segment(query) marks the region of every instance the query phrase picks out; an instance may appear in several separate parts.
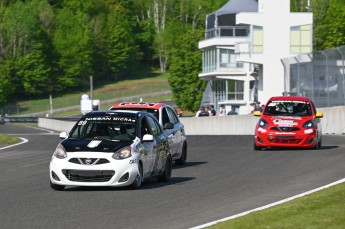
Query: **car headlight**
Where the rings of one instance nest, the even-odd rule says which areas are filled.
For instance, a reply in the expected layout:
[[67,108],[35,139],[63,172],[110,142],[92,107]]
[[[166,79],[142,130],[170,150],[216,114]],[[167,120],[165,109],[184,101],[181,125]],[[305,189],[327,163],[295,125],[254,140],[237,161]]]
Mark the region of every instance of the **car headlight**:
[[263,127],[265,128],[269,126],[268,122],[266,120],[262,119],[260,119],[258,123],[258,126]]
[[54,155],[56,158],[63,159],[67,157],[67,155],[65,149],[62,144],[58,144],[58,145],[54,153]]
[[127,147],[124,147],[117,151],[112,155],[112,158],[118,160],[125,159],[131,156],[131,147],[129,146],[125,146]]
[[315,126],[315,122],[312,120],[310,120],[308,121],[303,124],[303,128],[313,128]]

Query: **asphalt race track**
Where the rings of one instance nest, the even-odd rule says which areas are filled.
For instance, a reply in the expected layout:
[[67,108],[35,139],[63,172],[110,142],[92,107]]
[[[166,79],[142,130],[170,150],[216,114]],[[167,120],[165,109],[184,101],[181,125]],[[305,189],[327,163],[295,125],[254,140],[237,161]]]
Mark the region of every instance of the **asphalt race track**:
[[132,190],[124,188],[89,188],[71,187],[61,192],[52,190],[49,185],[48,167],[51,156],[59,140],[58,134],[34,128],[6,124],[0,127],[0,133],[12,134],[28,139],[27,143],[0,150],[0,228],[7,228],[74,228],[129,228],[133,229],[140,228],[188,228],[233,215],[287,198],[345,178],[345,136],[323,136],[323,147],[319,150],[273,150],[253,151],[253,136],[188,136],[188,157],[186,166],[174,166],[171,183],[159,183],[153,180],[145,183],[140,190]]

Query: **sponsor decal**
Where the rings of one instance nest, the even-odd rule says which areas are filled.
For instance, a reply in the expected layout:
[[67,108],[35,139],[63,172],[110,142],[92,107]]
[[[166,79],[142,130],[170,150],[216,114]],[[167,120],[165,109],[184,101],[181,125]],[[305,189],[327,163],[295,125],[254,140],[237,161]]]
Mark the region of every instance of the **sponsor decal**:
[[309,134],[313,133],[313,129],[308,129],[304,131],[305,134]]
[[298,123],[297,123],[292,120],[278,119],[274,119],[273,121],[274,125],[278,126],[279,127],[293,127],[294,125],[298,125]]
[[275,132],[276,135],[296,135],[296,133],[292,132]]
[[267,131],[267,130],[260,127],[259,126],[258,131],[262,133],[266,133]]
[[114,121],[131,122],[135,122],[135,119],[130,118],[126,117],[88,117],[87,119],[86,117],[84,122],[91,121]]
[[281,116],[277,115],[279,116],[274,116],[273,120],[274,119],[281,119],[290,120],[288,119],[295,120],[301,120],[303,119],[299,116]]
[[132,159],[134,160],[130,160],[129,163],[129,164],[133,164],[138,163],[138,160],[136,159]]

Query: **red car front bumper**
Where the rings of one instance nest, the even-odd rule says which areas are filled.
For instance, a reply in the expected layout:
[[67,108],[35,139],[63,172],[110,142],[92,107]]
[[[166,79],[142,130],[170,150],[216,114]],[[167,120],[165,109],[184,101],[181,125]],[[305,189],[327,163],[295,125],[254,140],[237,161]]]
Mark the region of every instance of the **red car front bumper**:
[[278,147],[301,148],[314,148],[317,143],[317,131],[315,128],[309,129],[305,129],[294,132],[279,132],[266,129],[258,127],[255,133],[255,145],[260,148],[273,147]]

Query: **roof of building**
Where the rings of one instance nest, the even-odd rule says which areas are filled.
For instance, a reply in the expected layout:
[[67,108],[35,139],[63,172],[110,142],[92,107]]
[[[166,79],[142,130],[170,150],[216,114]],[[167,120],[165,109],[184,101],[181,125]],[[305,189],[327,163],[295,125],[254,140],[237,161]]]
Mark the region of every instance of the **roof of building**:
[[230,14],[234,14],[242,12],[258,12],[258,2],[255,0],[231,0],[215,12],[217,15]]

